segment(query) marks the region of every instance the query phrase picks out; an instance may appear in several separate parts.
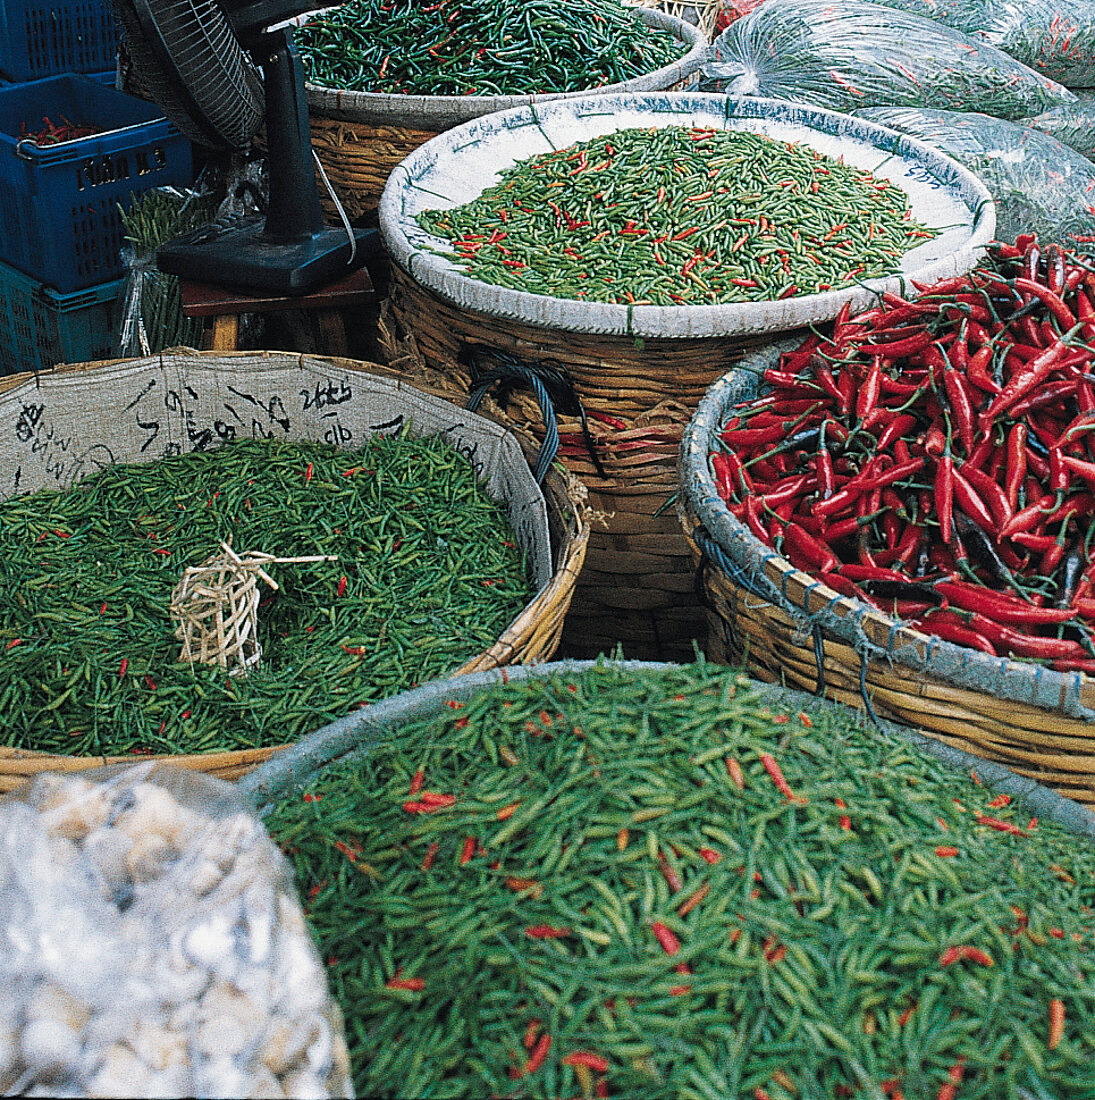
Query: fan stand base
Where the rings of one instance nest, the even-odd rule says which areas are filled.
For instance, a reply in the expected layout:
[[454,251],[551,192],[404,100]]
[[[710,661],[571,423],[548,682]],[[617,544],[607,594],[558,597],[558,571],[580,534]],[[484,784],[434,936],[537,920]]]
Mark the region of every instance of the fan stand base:
[[379,237],[376,229],[362,228],[353,229],[354,247],[344,229],[327,228],[300,240],[284,242],[274,240],[265,234],[265,218],[259,215],[236,219],[226,224],[213,223],[171,240],[158,249],[156,262],[159,270],[196,282],[211,283],[250,292],[269,291],[291,295],[303,294],[369,263],[379,252]]

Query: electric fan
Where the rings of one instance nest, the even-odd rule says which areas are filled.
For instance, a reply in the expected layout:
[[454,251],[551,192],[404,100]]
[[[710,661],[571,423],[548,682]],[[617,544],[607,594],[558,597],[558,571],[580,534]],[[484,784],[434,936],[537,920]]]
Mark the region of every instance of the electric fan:
[[326,228],[316,188],[303,67],[285,22],[317,7],[316,0],[112,0],[132,66],[166,116],[194,143],[219,152],[244,151],[265,119],[269,197],[264,215],[249,215],[206,225],[165,243],[157,252],[157,267],[168,274],[250,290],[300,294],[364,264],[378,252],[376,230]]

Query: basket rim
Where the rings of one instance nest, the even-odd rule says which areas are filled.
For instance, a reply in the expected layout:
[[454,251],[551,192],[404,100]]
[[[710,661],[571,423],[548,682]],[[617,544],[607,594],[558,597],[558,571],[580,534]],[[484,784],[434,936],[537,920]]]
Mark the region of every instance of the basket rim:
[[[478,692],[513,681],[580,674],[595,668],[642,671],[678,668],[676,663],[613,659],[603,656],[595,660],[555,660],[531,666],[489,670],[453,679],[433,680],[363,708],[320,729],[242,779],[239,789],[260,815],[267,813],[276,801],[303,785],[315,773],[332,762],[364,754],[379,746],[386,732],[405,722],[439,714],[451,700],[467,702]],[[1039,815],[1056,821],[1075,833],[1095,839],[1095,816],[1089,808],[1029,777],[1018,774],[1003,764],[979,757],[903,725],[882,718],[877,726],[955,770],[966,772],[973,768],[986,786],[1025,800]],[[749,678],[749,687],[767,700],[780,705],[848,712],[851,708],[805,692]]]
[[[832,319],[846,303],[852,311],[868,307],[883,290],[908,295],[910,280],[932,281],[970,270],[995,233],[995,204],[984,183],[957,161],[924,142],[880,124],[811,105],[754,97],[733,97],[717,93],[658,91],[592,96],[512,108],[466,122],[421,144],[394,168],[389,176],[378,206],[381,235],[392,261],[417,283],[451,305],[518,322],[572,332],[633,337],[676,339],[775,332]],[[449,244],[416,226],[407,210],[408,194],[417,193],[441,208],[455,201],[433,190],[430,175],[441,157],[465,156],[478,145],[507,140],[517,129],[534,129],[537,140],[529,145],[527,156],[544,146],[555,147],[548,130],[577,121],[603,134],[614,132],[625,114],[652,125],[686,124],[732,130],[747,122],[793,134],[805,128],[825,139],[852,140],[851,149],[872,148],[889,160],[902,157],[949,189],[950,200],[965,207],[970,221],[960,226],[962,240],[939,258],[914,257],[931,242],[906,253],[917,265],[894,274],[850,283],[849,287],[771,301],[675,306],[604,303],[562,298],[503,287],[473,279],[441,253]],[[484,188],[492,177],[473,172],[469,176]]]
[[688,51],[679,59],[641,76],[595,89],[581,89],[572,91],[488,96],[404,94],[341,90],[305,82],[305,93],[311,116],[361,122],[403,125],[433,123],[443,130],[481,116],[514,107],[630,90],[644,90],[670,86],[689,77],[707,61],[710,45],[702,31],[685,20],[659,9],[637,6],[639,17],[649,25],[669,31],[690,45]]
[[717,491],[708,459],[711,441],[721,425],[728,404],[747,396],[750,379],[755,393],[762,370],[777,363],[781,353],[798,345],[798,338],[781,340],[748,354],[739,365],[714,383],[698,406],[683,434],[678,466],[680,487],[678,515],[689,540],[701,528],[733,564],[759,563],[765,598],[800,621],[805,617],[829,630],[839,639],[875,657],[908,666],[958,688],[982,694],[990,691],[1001,698],[1054,710],[1087,721],[1095,719],[1095,679],[1081,672],[1060,672],[1038,665],[990,655],[921,632],[856,598],[842,595],[776,553],[733,516]]
[[[510,661],[534,662],[555,652],[558,630],[538,630],[555,614],[560,625],[570,602],[587,552],[592,514],[583,484],[556,461],[548,470],[541,488],[547,510],[552,572],[549,578],[509,623],[492,645],[449,673],[450,678],[507,666]],[[14,779],[20,781],[44,770],[77,770],[109,764],[165,761],[205,771],[251,769],[296,742],[279,745],[202,753],[107,756],[74,756],[0,746],[0,783]],[[263,358],[320,359],[341,369],[363,373],[452,404],[451,397],[410,382],[380,363],[329,356],[311,356],[289,351],[202,351],[186,348],[172,349],[204,359]],[[0,396],[27,381],[47,376],[117,367],[128,362],[147,361],[148,356],[55,365],[52,369],[0,376]],[[527,441],[505,424],[479,413],[475,416],[488,419],[517,442],[530,466],[536,460]],[[560,534],[557,541],[551,520],[557,523]]]

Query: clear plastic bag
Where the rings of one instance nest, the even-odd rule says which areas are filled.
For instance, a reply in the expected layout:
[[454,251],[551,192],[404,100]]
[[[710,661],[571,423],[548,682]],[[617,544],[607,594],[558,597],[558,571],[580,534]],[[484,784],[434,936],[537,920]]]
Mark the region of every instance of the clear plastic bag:
[[1095,92],[1079,96],[1079,102],[1075,106],[1055,108],[1032,117],[1021,120],[1023,124],[1048,135],[1079,153],[1091,161],[1095,161]]
[[996,238],[1011,242],[1021,233],[1034,233],[1043,241],[1055,241],[1088,253],[1095,238],[1095,165],[1050,136],[1028,126],[977,113],[889,107],[875,107],[853,113],[925,141],[964,165],[980,178],[996,201]]
[[1095,86],[1095,4],[1090,0],[875,0],[880,3],[925,17],[962,31],[992,45],[1037,71],[1069,87]]
[[757,9],[730,25],[713,43],[710,60],[701,70],[701,89],[808,103],[843,112],[874,106],[906,106],[965,111],[976,110],[1012,120],[1076,101],[1070,90],[1032,70],[996,48],[932,20],[864,0],[766,0]]
[[0,800],[0,1008],[0,1094],[166,1097],[324,1097],[353,1095],[340,1010],[327,991],[325,972],[306,927],[288,864],[233,785],[190,770],[151,762],[62,775],[46,773]]

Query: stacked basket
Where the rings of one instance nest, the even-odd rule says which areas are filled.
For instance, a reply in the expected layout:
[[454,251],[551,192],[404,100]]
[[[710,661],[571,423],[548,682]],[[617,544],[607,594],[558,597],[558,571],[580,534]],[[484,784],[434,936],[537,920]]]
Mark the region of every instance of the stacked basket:
[[[381,203],[381,231],[394,264],[389,317],[400,338],[410,337],[428,366],[455,377],[467,393],[474,387],[468,355],[488,365],[498,355],[562,369],[590,419],[595,462],[573,416],[559,424],[566,466],[584,480],[604,524],[593,529],[587,566],[564,632],[564,647],[571,656],[592,656],[622,642],[627,655],[649,659],[689,659],[703,631],[703,615],[693,589],[693,561],[669,507],[677,488],[674,459],[684,426],[704,391],[748,352],[782,333],[834,318],[844,306],[866,305],[880,286],[898,290],[906,281],[900,276],[777,301],[693,306],[617,305],[537,295],[477,282],[437,253],[444,243],[420,228],[414,217],[425,209],[455,206],[479,194],[489,174],[534,153],[632,126],[688,126],[746,130],[804,143],[902,182],[923,220],[950,229],[906,256],[904,271],[928,279],[968,269],[992,232],[992,211],[985,190],[964,170],[917,141],[829,112],[756,99],[734,104],[720,96],[682,93],[595,97],[507,111],[468,123],[437,137],[406,159],[393,174]],[[543,435],[540,408],[518,388],[504,406],[507,417]]]
[[[340,90],[308,84],[306,88],[313,147],[335,192],[350,217],[374,216],[390,172],[407,156],[426,141],[459,124],[503,109],[587,95],[587,91],[517,95],[416,95]],[[681,19],[658,10],[642,8],[639,15],[648,26],[668,32],[688,48],[679,61],[632,80],[604,87],[598,92],[641,91],[681,86],[707,58],[707,41],[700,30]]]
[[[338,419],[357,440],[408,421],[418,435],[438,435],[472,458],[491,495],[505,506],[535,578],[536,593],[486,652],[453,661],[452,676],[552,657],[586,551],[588,523],[584,491],[577,481],[556,467],[536,486],[524,445],[503,427],[455,407],[441,397],[412,388],[371,364],[339,359],[318,359],[280,353],[196,353],[183,350],[150,358],[72,365],[50,373],[15,375],[0,382],[0,413],[14,425],[0,459],[4,496],[48,487],[65,488],[109,464],[155,460],[159,454],[176,454],[196,446],[186,433],[196,422],[211,423],[239,393],[277,395],[269,407],[279,414],[286,440],[322,439],[334,423],[323,401],[309,401],[306,394],[334,389],[339,395]],[[115,760],[91,756],[65,756],[0,747],[0,790],[9,789],[42,770],[79,770]],[[228,778],[237,778],[277,751],[280,746],[169,757],[176,764]],[[289,400],[304,387],[305,401]]]

